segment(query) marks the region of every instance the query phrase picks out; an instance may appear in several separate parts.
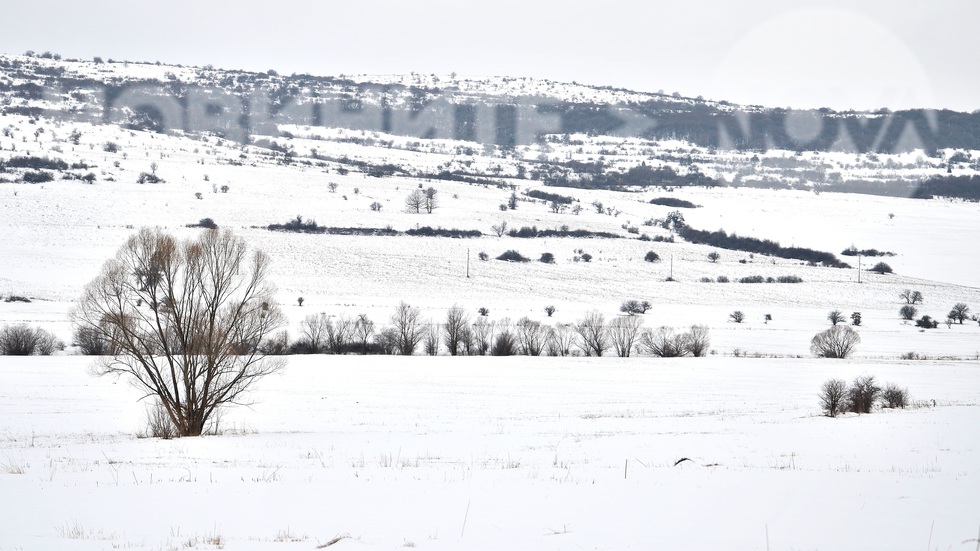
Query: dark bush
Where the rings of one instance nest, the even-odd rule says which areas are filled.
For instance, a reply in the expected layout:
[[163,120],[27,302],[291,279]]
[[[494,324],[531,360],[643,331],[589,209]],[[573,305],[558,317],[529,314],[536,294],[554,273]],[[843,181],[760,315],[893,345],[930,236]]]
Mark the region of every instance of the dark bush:
[[587,253],[583,253],[580,258],[584,262],[590,262],[593,258],[591,254]]
[[149,183],[150,184],[165,183],[165,180],[152,173],[141,172],[136,183],[143,184]]
[[90,327],[82,327],[75,330],[73,337],[73,342],[79,349],[83,355],[110,355],[115,354],[116,350],[110,339],[102,332]]
[[512,356],[517,354],[518,348],[518,343],[516,335],[509,330],[505,328],[497,335],[491,348],[489,353],[493,356]]
[[895,253],[884,251],[879,251],[876,249],[870,249],[858,250],[856,247],[852,246],[841,252],[842,255],[847,256],[881,257],[884,256],[895,256]]
[[440,237],[461,238],[474,238],[481,237],[482,233],[478,230],[463,230],[454,228],[450,229],[438,228],[434,229],[428,226],[424,226],[419,228],[406,230],[405,233],[412,236]]
[[28,298],[23,296],[13,295],[9,295],[4,301],[8,303],[13,302],[18,302],[29,303],[33,302]]
[[657,262],[661,261],[659,256],[656,252],[652,251],[648,251],[643,259],[648,262]]
[[0,329],[0,355],[15,356],[44,355],[50,355],[57,349],[63,349],[63,345],[52,333],[40,328],[32,328],[23,323],[14,325],[8,325]]
[[883,407],[890,408],[900,408],[904,409],[908,404],[908,390],[900,388],[896,385],[892,383],[888,383],[881,395],[881,399]]
[[914,323],[918,327],[928,329],[933,328],[937,328],[939,323],[938,321],[933,319],[928,315],[924,315],[918,320]]
[[202,218],[198,223],[194,224],[187,224],[186,227],[193,228],[198,227],[196,228],[216,229],[218,228],[217,224],[210,218]]
[[527,196],[538,199],[544,200],[550,202],[555,202],[561,204],[571,204],[576,200],[571,197],[561,195],[538,190],[528,190]]
[[909,321],[914,320],[916,315],[917,315],[918,311],[914,306],[908,304],[901,307],[899,311],[900,317],[905,320]]
[[22,156],[16,156],[4,161],[0,161],[0,167],[15,168],[27,168],[37,170],[50,170],[61,171],[66,170],[70,167],[66,162],[60,159],[53,159],[46,157]]
[[489,259],[489,255],[485,252],[481,251],[478,255],[479,260],[483,261],[487,261]]
[[799,277],[794,275],[788,276],[780,276],[775,279],[779,283],[790,283],[790,284],[803,282],[803,279]]
[[737,250],[759,254],[765,254],[776,257],[797,259],[824,265],[829,267],[846,268],[851,266],[839,261],[833,254],[800,247],[782,247],[777,242],[748,237],[742,237],[734,234],[730,235],[723,230],[711,232],[693,229],[682,223],[676,226],[677,233],[690,243],[707,245],[722,249]]
[[700,206],[691,202],[681,199],[666,197],[660,197],[649,200],[649,203],[652,204],[670,207],[683,208],[697,208]]
[[49,182],[54,180],[54,176],[50,172],[40,171],[33,172],[26,172],[22,177],[22,181],[25,183],[31,183],[33,184]]
[[497,260],[507,261],[512,262],[528,262],[531,260],[529,258],[525,257],[515,250],[508,250],[503,253],[497,257],[496,256]]
[[745,314],[741,311],[733,311],[729,316],[730,319],[736,323],[742,323],[745,319]]
[[892,273],[893,271],[891,267],[886,263],[880,262],[871,267],[870,271],[880,274]]
[[718,276],[716,280],[719,283],[729,283],[730,279],[726,276]]
[[881,394],[882,389],[878,386],[874,376],[861,376],[855,379],[848,393],[848,410],[857,413],[870,413],[875,403]]
[[551,264],[554,263],[555,259],[554,255],[550,252],[546,252],[541,255],[540,259],[540,262]]
[[759,275],[755,275],[753,276],[749,276],[743,277],[738,280],[741,283],[763,283],[766,281],[764,277]]

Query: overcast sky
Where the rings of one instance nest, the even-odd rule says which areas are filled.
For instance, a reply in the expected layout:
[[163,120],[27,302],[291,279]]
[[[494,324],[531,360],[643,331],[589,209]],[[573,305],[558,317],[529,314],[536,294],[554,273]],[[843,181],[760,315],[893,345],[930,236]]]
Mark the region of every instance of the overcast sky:
[[980,48],[980,0],[837,0],[802,2],[769,0],[683,1],[666,2],[609,0],[604,2],[512,0],[477,2],[433,0],[366,0],[341,2],[297,0],[223,2],[111,0],[31,0],[3,5],[0,52],[49,51],[68,57],[154,61],[289,73],[302,72],[321,75],[416,72],[473,76],[527,76],[680,94],[741,103],[783,107],[880,108],[933,107],[972,111],[980,108],[980,73],[976,61]]

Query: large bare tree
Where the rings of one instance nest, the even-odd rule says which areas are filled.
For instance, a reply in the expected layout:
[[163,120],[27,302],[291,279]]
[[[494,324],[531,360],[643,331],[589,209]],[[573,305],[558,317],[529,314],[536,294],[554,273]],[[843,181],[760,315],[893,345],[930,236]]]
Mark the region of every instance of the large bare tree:
[[285,321],[274,296],[274,288],[268,281],[269,257],[260,251],[249,252],[244,241],[229,231],[205,230],[198,238],[181,241],[159,229],[143,228],[122,246],[115,257],[106,262],[100,274],[87,286],[69,315],[78,330],[92,331],[111,343],[112,356],[103,356],[97,368],[101,374],[123,374],[131,376],[135,385],[160,403],[180,437],[202,435],[219,408],[240,402],[242,396],[258,379],[283,367],[282,361],[262,355],[259,344]]

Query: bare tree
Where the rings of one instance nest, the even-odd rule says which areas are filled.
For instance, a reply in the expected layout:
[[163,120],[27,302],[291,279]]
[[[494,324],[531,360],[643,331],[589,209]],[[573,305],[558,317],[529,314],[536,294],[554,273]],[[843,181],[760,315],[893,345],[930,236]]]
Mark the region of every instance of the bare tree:
[[333,331],[332,324],[328,317],[325,313],[307,315],[302,321],[300,325],[300,332],[303,339],[310,347],[313,352],[320,352],[325,348],[328,338],[328,334]]
[[269,258],[259,250],[250,254],[244,241],[226,230],[205,230],[195,239],[182,242],[158,229],[145,228],[129,238],[113,259],[108,260],[99,276],[89,283],[69,315],[76,328],[98,332],[119,352],[113,356],[104,356],[97,369],[102,374],[128,374],[139,388],[158,400],[180,437],[201,435],[221,407],[242,402],[243,393],[262,377],[282,368],[283,362],[264,356],[258,345],[285,321],[274,296],[274,289],[268,281]]
[[845,322],[845,317],[841,310],[833,310],[828,314],[827,318],[830,323],[835,326],[839,323]]
[[401,302],[396,309],[395,313],[391,316],[391,322],[397,334],[397,348],[399,353],[403,355],[412,355],[425,334],[425,327],[420,320],[420,310],[411,306],[404,302]]
[[507,221],[502,221],[498,224],[492,226],[492,229],[497,236],[497,237],[501,237],[505,233],[507,229]]
[[486,355],[490,349],[494,331],[495,322],[489,322],[483,317],[478,317],[472,327],[472,336],[474,344],[474,350],[477,355]]
[[604,316],[597,310],[593,310],[575,325],[575,330],[578,334],[581,341],[577,343],[584,353],[588,356],[594,356],[601,357],[603,353],[609,348],[608,338],[606,329]]
[[374,333],[374,322],[369,319],[367,315],[361,313],[355,321],[354,332],[355,339],[358,344],[362,354],[368,354],[369,344]]
[[548,344],[547,353],[551,356],[569,356],[576,339],[576,333],[572,324],[564,323],[558,323],[548,331]]
[[431,214],[434,209],[438,206],[438,202],[436,196],[437,191],[432,187],[430,187],[424,191],[423,206],[427,213]]
[[953,307],[947,316],[952,320],[958,321],[959,324],[963,324],[964,320],[969,319],[968,315],[970,310],[966,303],[956,303]]
[[433,356],[438,355],[440,344],[441,329],[439,325],[430,320],[426,325],[423,338],[423,349],[426,355]]
[[355,320],[349,318],[344,315],[339,315],[332,324],[327,325],[327,346],[333,354],[343,354],[347,352],[353,339],[355,326]]
[[420,213],[425,203],[426,198],[424,192],[419,189],[414,189],[408,196],[405,201],[406,211],[412,213]]
[[852,353],[855,346],[860,343],[860,337],[857,331],[846,325],[835,325],[830,328],[814,336],[811,342],[811,351],[815,356],[827,358],[846,358]]
[[663,326],[655,330],[644,330],[640,337],[641,345],[649,354],[660,357],[678,357],[686,355],[689,351],[687,334],[676,334],[672,328]]
[[819,397],[822,409],[827,416],[831,417],[835,417],[840,413],[846,410],[846,404],[848,393],[848,387],[846,381],[839,379],[830,379],[823,384]]
[[688,352],[695,357],[703,357],[707,352],[710,345],[709,328],[704,325],[693,325],[687,334],[686,343]]
[[645,314],[653,306],[647,301],[642,301],[631,299],[623,302],[620,308],[621,312],[632,316],[636,314]]
[[900,298],[904,299],[907,304],[911,304],[913,305],[923,301],[923,295],[918,291],[914,291],[910,289],[904,289],[900,294]]
[[544,352],[547,341],[548,332],[546,327],[539,322],[524,317],[519,319],[516,325],[518,338],[522,354],[532,356],[539,356]]
[[629,316],[617,317],[610,322],[608,330],[609,337],[615,351],[619,357],[629,357],[635,343],[636,343],[640,328],[642,324],[642,320],[636,316],[630,315]]
[[444,341],[451,356],[455,356],[463,352],[463,348],[466,344],[467,330],[469,326],[469,316],[464,309],[454,305],[447,313]]

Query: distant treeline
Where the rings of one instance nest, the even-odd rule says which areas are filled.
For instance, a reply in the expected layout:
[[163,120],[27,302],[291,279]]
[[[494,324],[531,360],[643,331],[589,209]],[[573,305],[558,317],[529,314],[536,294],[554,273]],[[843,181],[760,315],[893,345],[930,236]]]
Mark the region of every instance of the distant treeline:
[[677,208],[697,208],[700,206],[691,202],[681,199],[666,197],[660,197],[649,200],[649,203],[652,204]]
[[821,264],[828,267],[843,268],[851,268],[848,264],[841,262],[834,254],[801,247],[783,247],[777,242],[755,238],[738,236],[734,234],[729,234],[722,230],[712,232],[694,229],[682,224],[677,224],[677,233],[688,242],[698,244],[704,244],[724,249],[735,250],[790,259],[797,259],[816,264]]
[[948,176],[931,178],[921,183],[912,195],[913,198],[928,199],[936,197],[958,198],[973,202],[980,202],[980,176]]
[[621,238],[621,236],[613,233],[600,231],[592,231],[581,229],[575,229],[573,230],[565,228],[559,229],[543,229],[539,230],[536,226],[524,226],[519,229],[512,229],[507,232],[508,236],[519,238],[536,238],[559,237],[592,238]]
[[624,173],[616,172],[605,172],[603,162],[587,163],[576,161],[569,161],[561,165],[582,176],[579,178],[570,178],[565,174],[545,173],[540,177],[546,185],[590,189],[619,189],[634,186],[657,186],[672,187],[695,186],[719,186],[718,181],[695,170],[683,175],[678,174],[672,167],[666,166],[654,168],[643,164],[632,168]]
[[570,204],[576,200],[571,197],[539,190],[530,190],[525,194],[530,197],[560,204]]

